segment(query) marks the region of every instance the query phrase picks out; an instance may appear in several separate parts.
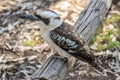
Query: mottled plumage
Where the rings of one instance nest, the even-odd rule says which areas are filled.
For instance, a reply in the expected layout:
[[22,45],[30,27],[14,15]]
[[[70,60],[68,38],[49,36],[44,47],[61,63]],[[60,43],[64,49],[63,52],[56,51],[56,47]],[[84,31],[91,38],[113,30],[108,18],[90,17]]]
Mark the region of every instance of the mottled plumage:
[[87,45],[85,43],[82,37],[82,36],[79,35],[75,29],[75,28],[70,25],[66,23],[63,23],[62,25],[58,27],[51,31],[50,32],[50,36],[51,38],[55,43],[57,45],[64,50],[69,54],[80,60],[82,60],[88,62],[90,64],[96,69],[103,73],[104,73],[104,69],[99,63],[93,54],[89,49]]
[[[93,54],[91,53],[88,47],[85,43],[82,37],[78,35],[77,31],[70,25],[66,23],[63,23],[62,25],[58,27],[51,31],[50,32],[50,36],[53,41],[61,48],[67,52],[69,54],[77,58],[77,59],[81,59],[89,61],[95,60],[95,58]],[[89,52],[86,52],[87,51]]]
[[[59,16],[55,12],[48,10],[40,10],[36,12],[35,12],[33,17],[31,17],[28,19],[30,19],[34,20],[32,19],[34,18],[40,27],[40,28],[42,35],[42,36],[46,42],[47,42],[51,49],[52,49],[62,57],[63,57],[67,58],[70,62],[71,66],[73,66],[73,64],[75,60],[76,59],[70,58],[73,56],[78,59],[81,60],[83,60],[87,62],[93,67],[97,70],[95,71],[102,72],[100,73],[105,74],[105,70],[104,69],[100,64],[94,55],[90,50],[86,43],[83,41],[85,41],[80,34],[78,34],[77,30],[73,27],[70,25],[66,23],[61,21]],[[29,18],[28,17],[26,17],[24,15],[24,18]]]

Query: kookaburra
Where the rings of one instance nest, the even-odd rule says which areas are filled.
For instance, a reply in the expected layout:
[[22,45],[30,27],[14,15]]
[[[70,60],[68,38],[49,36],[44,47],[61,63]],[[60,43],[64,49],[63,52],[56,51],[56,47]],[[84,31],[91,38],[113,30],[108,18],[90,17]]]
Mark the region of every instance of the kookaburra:
[[87,62],[99,72],[105,75],[105,71],[103,67],[100,65],[98,61],[93,54],[89,49],[85,42],[84,41],[82,37],[83,36],[80,36],[76,29],[70,25],[62,21],[61,22],[60,16],[56,13],[50,10],[46,10],[48,9],[44,10],[38,10],[31,15],[25,15],[21,16],[21,18],[28,19],[30,19],[36,21],[37,23],[40,27],[40,28],[42,35],[43,38],[50,47],[52,49],[62,57],[67,58],[69,60],[71,56],[73,56],[78,59],[81,60],[83,60]]

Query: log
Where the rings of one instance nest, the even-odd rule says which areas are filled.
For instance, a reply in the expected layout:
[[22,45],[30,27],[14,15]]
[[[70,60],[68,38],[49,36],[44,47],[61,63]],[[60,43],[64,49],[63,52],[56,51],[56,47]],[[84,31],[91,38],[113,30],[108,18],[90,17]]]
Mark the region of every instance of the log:
[[86,41],[85,42],[89,43],[89,42],[96,32],[96,31],[99,27],[102,22],[103,22],[105,17],[108,12],[109,9],[112,2],[112,0],[91,0],[91,1],[88,5],[82,12],[79,18],[74,26],[78,31],[80,34],[81,35],[84,37]]
[[56,55],[53,55],[45,61],[41,67],[42,68],[39,68],[35,74],[34,73],[33,80],[36,79],[40,80],[38,79],[43,80],[58,80],[56,79],[64,80],[65,77],[67,73],[68,69],[67,65],[68,67],[68,62],[65,60],[61,58],[56,57],[59,55],[54,54]]
[[[89,43],[91,39],[94,35],[102,22],[103,22],[106,15],[107,15],[107,11],[108,12],[112,2],[112,0],[91,0],[88,6],[83,10],[78,19],[75,25],[73,26],[77,29],[81,36],[83,36],[84,39],[86,43]],[[69,71],[68,66],[69,68],[67,60],[61,58],[57,55],[55,54],[51,56],[42,64],[42,65],[34,74],[32,78],[34,80],[65,80],[65,77],[68,71]]]

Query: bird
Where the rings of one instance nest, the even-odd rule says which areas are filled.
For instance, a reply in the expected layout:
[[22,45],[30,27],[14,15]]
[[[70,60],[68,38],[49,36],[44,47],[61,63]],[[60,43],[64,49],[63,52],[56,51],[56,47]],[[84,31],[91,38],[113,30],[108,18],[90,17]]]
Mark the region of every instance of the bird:
[[67,59],[70,60],[71,64],[72,67],[73,65],[73,64],[76,59],[80,60],[85,61],[91,65],[96,71],[103,75],[106,75],[106,72],[104,68],[103,68],[98,60],[90,49],[86,43],[84,39],[73,26],[61,20],[60,16],[55,12],[51,10],[45,9],[41,9],[36,11],[31,14],[22,15],[21,18],[26,19],[32,20],[35,21],[40,28],[41,33],[43,38],[48,45],[49,45],[51,49],[57,53],[62,57]]

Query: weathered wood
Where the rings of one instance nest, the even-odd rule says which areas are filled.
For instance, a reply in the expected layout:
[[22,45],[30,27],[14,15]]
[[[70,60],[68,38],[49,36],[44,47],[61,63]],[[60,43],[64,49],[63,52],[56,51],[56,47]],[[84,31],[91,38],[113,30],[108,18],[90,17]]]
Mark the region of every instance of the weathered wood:
[[[93,36],[103,20],[104,20],[104,18],[108,11],[112,2],[112,0],[91,0],[88,6],[84,9],[76,23],[74,27],[77,29],[80,34],[81,35],[82,35],[86,43],[89,43],[90,40]],[[52,56],[45,61],[41,67],[41,68],[38,69],[33,76],[33,79],[36,80],[34,79],[47,80],[65,80],[65,76],[68,71],[68,62],[66,60],[59,58],[59,55],[58,57],[54,57],[54,55]]]
[[74,26],[78,31],[80,34],[81,35],[85,38],[86,42],[89,42],[90,40],[94,35],[99,26],[100,26],[101,22],[103,22],[104,19],[106,14],[107,14],[108,11],[110,7],[110,5],[112,2],[112,0],[91,0],[90,4],[87,6],[81,14],[78,20]]
[[61,58],[57,58],[60,56],[56,55],[53,55],[45,61],[41,67],[42,68],[38,68],[40,69],[34,74],[34,79],[38,79],[43,80],[41,79],[46,80],[57,80],[59,77],[60,80],[64,80],[65,77],[68,70],[68,65],[67,67],[68,63],[67,60]]

